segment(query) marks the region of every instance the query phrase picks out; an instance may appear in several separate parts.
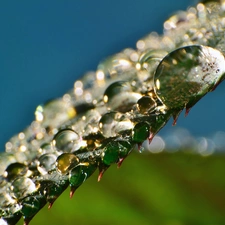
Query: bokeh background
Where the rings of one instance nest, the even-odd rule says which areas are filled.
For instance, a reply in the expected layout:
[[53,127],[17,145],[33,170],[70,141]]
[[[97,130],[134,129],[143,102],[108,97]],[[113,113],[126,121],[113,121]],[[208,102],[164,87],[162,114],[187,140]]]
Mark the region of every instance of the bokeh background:
[[[1,129],[0,138],[0,150],[4,150],[4,144],[13,135],[17,133],[30,124],[34,117],[34,111],[37,105],[53,98],[59,97],[73,86],[74,81],[89,70],[95,70],[99,61],[110,55],[118,52],[124,48],[131,47],[135,48],[136,41],[151,31],[162,33],[163,21],[178,10],[183,10],[197,1],[192,0],[173,1],[163,0],[141,0],[137,1],[129,0],[95,0],[75,1],[71,0],[61,1],[27,1],[29,0],[19,1],[0,1],[0,125]],[[222,156],[215,156],[206,158],[190,155],[186,156],[178,153],[172,156],[167,154],[153,155],[131,155],[120,171],[111,169],[100,184],[95,184],[96,177],[92,178],[84,184],[72,201],[62,196],[50,212],[45,209],[34,219],[33,224],[151,224],[157,225],[166,224],[171,225],[194,224],[225,224],[224,212],[225,208],[224,203],[225,198],[223,192],[225,185],[221,174],[224,169]],[[179,117],[178,125],[186,128],[195,136],[208,136],[219,130],[225,131],[224,107],[225,91],[225,84],[221,84],[216,91],[205,97],[192,109],[188,118]],[[171,123],[161,132],[163,133],[170,132]]]

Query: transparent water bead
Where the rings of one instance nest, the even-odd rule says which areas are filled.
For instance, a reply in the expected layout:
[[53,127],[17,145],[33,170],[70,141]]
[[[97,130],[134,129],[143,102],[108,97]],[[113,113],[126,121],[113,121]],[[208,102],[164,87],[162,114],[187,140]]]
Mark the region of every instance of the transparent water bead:
[[109,85],[109,86],[105,91],[103,98],[103,100],[106,104],[108,108],[114,111],[124,112],[129,111],[132,107],[137,101],[139,99],[143,96],[142,95],[133,91],[132,89],[133,89],[129,82],[123,81],[117,81]]
[[99,128],[101,133],[106,137],[114,137],[123,131],[132,129],[133,128],[133,124],[125,115],[118,112],[110,112],[103,115],[99,122]]
[[97,72],[96,71],[97,77],[101,75],[104,79],[106,79],[112,77],[116,77],[122,75],[124,75],[129,72],[130,73],[134,73],[135,71],[134,65],[133,64],[125,54],[121,53],[120,53],[113,56],[107,58],[98,65]]
[[47,153],[48,154],[43,154],[38,160],[38,166],[37,168],[39,172],[43,175],[46,175],[47,173],[55,168],[55,164],[57,157],[55,154]]
[[78,149],[79,147],[80,138],[79,136],[74,130],[70,129],[61,129],[54,137],[52,143],[54,147],[55,147],[57,151],[70,152]]
[[162,59],[163,58],[169,53],[163,50],[152,50],[147,49],[149,50],[144,51],[141,55],[139,59],[139,65],[138,63],[136,67],[141,67],[139,68],[143,70],[143,69],[149,71],[147,72],[151,72],[155,71],[156,68]]
[[54,149],[52,145],[50,144],[52,143],[45,143],[41,145],[38,151],[39,151],[40,155],[41,154],[51,153],[54,152]]
[[199,45],[192,45],[190,46],[182,47],[168,54],[161,62],[157,68],[154,79],[155,85],[155,89],[156,93],[163,103],[169,108],[174,108],[181,111],[184,107],[190,108],[202,97],[209,91],[211,91],[224,79],[225,69],[225,62],[224,57],[221,52],[217,50],[210,47]]
[[155,101],[152,97],[148,96],[144,96],[138,100],[137,105],[138,109],[141,114],[145,114],[149,113],[153,111],[157,105]]
[[16,179],[12,184],[12,191],[13,191],[16,198],[19,199],[20,199],[28,195],[33,193],[37,189],[35,184],[30,178],[23,177]]
[[16,159],[14,155],[10,153],[4,152],[0,154],[0,174],[3,174],[8,165],[10,165],[12,163],[16,162]]
[[57,170],[62,174],[67,174],[71,169],[75,167],[79,164],[79,160],[74,154],[70,153],[64,153],[62,154],[57,158],[56,163]]
[[24,164],[20,163],[13,163],[9,165],[6,170],[4,174],[7,179],[7,180],[11,181],[18,177],[23,176],[27,173],[28,169]]

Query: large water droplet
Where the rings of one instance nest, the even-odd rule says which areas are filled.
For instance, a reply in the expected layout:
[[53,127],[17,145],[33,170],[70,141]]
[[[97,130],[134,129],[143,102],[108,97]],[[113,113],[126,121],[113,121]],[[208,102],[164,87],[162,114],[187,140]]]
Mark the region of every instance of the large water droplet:
[[79,164],[79,160],[74,154],[70,153],[64,153],[62,154],[57,158],[56,162],[56,166],[58,170],[61,174],[65,174],[69,172],[69,170],[70,170]]
[[79,136],[74,130],[70,129],[61,129],[54,137],[52,143],[55,147],[57,151],[69,152],[74,151],[78,149],[79,149],[79,144],[80,140]]
[[133,124],[125,115],[118,112],[110,112],[103,115],[99,122],[99,128],[101,133],[106,137],[113,137],[123,131],[132,129],[133,128]]
[[161,62],[157,68],[154,79],[155,83],[155,90],[158,96],[165,105],[169,108],[173,108],[179,110],[183,109],[184,107],[189,108],[193,106],[196,102],[208,92],[212,90],[224,79],[225,69],[225,63],[224,56],[217,50],[210,47],[198,45],[194,45],[190,46],[182,47],[172,52],[165,57]]
[[105,102],[109,109],[121,112],[124,112],[129,111],[132,107],[137,101],[137,100],[141,98],[141,94],[134,92],[133,91],[131,86],[128,82],[122,81],[117,81],[113,83],[106,89],[103,97],[103,101]]

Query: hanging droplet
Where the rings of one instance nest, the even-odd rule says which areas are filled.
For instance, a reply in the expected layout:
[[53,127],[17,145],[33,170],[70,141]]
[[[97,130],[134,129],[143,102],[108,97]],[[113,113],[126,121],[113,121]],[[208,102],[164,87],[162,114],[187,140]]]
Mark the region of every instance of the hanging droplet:
[[62,174],[67,174],[72,168],[76,167],[79,163],[79,159],[74,154],[70,153],[64,153],[62,154],[57,158],[56,163],[57,170]]
[[130,110],[132,107],[137,101],[139,99],[142,97],[141,94],[134,92],[133,91],[131,86],[129,82],[121,81],[117,81],[109,85],[109,86],[105,91],[103,98],[103,100],[106,104],[109,109],[121,112],[125,112]]
[[34,182],[29,178],[23,177],[16,179],[12,184],[12,189],[16,198],[19,199],[20,199],[30,194],[31,194],[36,191],[36,186]]
[[137,105],[138,109],[141,114],[145,114],[149,113],[153,111],[157,105],[154,99],[149,96],[144,96],[138,100]]
[[131,150],[131,146],[129,142],[124,140],[114,140],[110,142],[104,147],[103,156],[102,154],[102,159],[103,163],[107,165],[111,165],[111,164],[119,162],[119,161],[121,158],[125,158]]
[[55,147],[57,151],[69,152],[74,151],[80,148],[79,147],[80,140],[79,136],[74,130],[70,129],[62,129],[55,135],[52,142],[54,147]]
[[99,128],[101,133],[106,137],[113,137],[122,132],[126,130],[129,130],[133,128],[133,124],[125,115],[118,112],[110,112],[103,115],[99,122]]
[[70,197],[72,197],[74,193],[75,190],[89,177],[93,174],[97,167],[97,165],[95,164],[91,164],[91,163],[86,166],[83,165],[75,167],[75,168],[70,171],[69,177],[69,181],[71,188]]
[[20,163],[13,163],[9,165],[5,171],[5,173],[4,174],[8,181],[12,181],[16,178],[22,176],[23,176],[27,173],[28,169],[24,164]]
[[141,143],[146,140],[149,136],[150,132],[150,125],[146,122],[141,122],[137,124],[136,124],[133,130],[132,135],[132,140],[136,142],[137,143]]
[[55,168],[55,164],[57,157],[55,154],[47,153],[48,154],[43,154],[38,160],[38,166],[37,168],[39,172],[43,175],[46,175],[47,173]]
[[225,61],[224,57],[221,52],[217,50],[210,47],[198,45],[194,45],[190,46],[182,47],[168,54],[161,62],[157,68],[154,79],[155,83],[155,89],[156,93],[166,107],[173,109],[181,110],[184,108],[190,108],[208,92],[213,90],[224,78],[225,70]]

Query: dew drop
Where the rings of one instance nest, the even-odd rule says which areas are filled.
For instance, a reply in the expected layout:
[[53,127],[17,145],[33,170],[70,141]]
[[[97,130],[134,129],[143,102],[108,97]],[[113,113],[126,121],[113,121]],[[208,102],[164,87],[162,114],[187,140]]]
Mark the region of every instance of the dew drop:
[[43,154],[38,160],[38,168],[37,166],[38,171],[43,175],[46,175],[49,171],[54,169],[55,167],[55,163],[57,158],[55,154],[47,153],[48,154]]
[[45,143],[41,145],[39,149],[39,151],[41,154],[52,153],[54,150],[51,144],[52,143]]
[[127,73],[134,73],[135,71],[134,67],[132,63],[126,55],[122,53],[120,53],[113,56],[111,56],[107,58],[99,64],[97,69],[97,73],[101,73],[105,79],[106,78],[115,77],[126,74]]
[[57,158],[56,163],[57,170],[62,174],[67,174],[72,168],[76,167],[79,163],[79,159],[74,154],[70,153],[64,153],[62,154]]
[[145,114],[149,113],[153,111],[157,105],[154,99],[149,96],[144,96],[138,100],[137,105],[138,109],[141,114]]
[[124,140],[115,140],[110,142],[105,146],[104,151],[102,157],[102,159],[103,163],[107,165],[112,165],[110,164],[119,162],[120,157],[121,158],[125,158],[127,156],[131,149],[131,146],[129,142]]
[[132,107],[137,101],[137,100],[141,98],[141,94],[134,92],[133,91],[131,86],[128,82],[122,81],[117,81],[109,85],[109,86],[105,91],[103,98],[103,100],[106,104],[109,109],[121,112],[125,112],[130,110]]
[[118,112],[110,112],[103,115],[99,122],[99,129],[103,136],[108,137],[114,137],[118,134],[126,130],[129,130],[133,128],[133,124],[125,115]]
[[13,163],[9,165],[6,170],[4,174],[8,181],[11,181],[20,176],[22,176],[26,174],[28,170],[27,166],[23,165],[25,164],[19,163]]
[[70,129],[61,129],[54,137],[52,143],[54,147],[55,147],[57,151],[69,152],[74,151],[78,149],[79,149],[79,144],[80,140],[79,136],[74,130]]
[[146,122],[141,122],[137,124],[136,124],[133,130],[132,135],[132,140],[136,142],[137,143],[141,143],[146,140],[149,136],[150,132],[150,125]]
[[160,62],[168,53],[166,51],[162,50],[147,50],[143,52],[139,59],[139,63],[141,66],[140,70],[141,69],[144,69],[148,71],[148,72],[155,71],[156,68]]
[[157,68],[154,79],[155,85],[155,89],[156,93],[161,100],[168,108],[180,110],[185,107],[190,108],[202,97],[208,92],[213,90],[224,78],[225,70],[225,62],[224,57],[221,52],[217,50],[210,47],[199,45],[192,45],[190,46],[182,47],[168,54],[161,62]]

